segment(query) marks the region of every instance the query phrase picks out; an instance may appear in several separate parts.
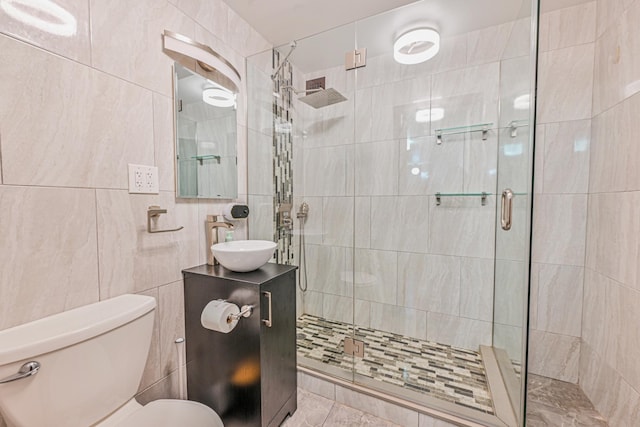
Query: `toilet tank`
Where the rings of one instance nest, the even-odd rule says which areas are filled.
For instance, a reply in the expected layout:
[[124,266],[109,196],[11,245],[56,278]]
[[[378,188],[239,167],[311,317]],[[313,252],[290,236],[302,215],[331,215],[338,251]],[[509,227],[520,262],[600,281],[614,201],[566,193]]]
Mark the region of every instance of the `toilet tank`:
[[138,295],[123,295],[111,299],[88,305],[5,330],[0,331],[0,379],[15,374],[25,362],[36,361],[41,365],[38,373],[29,377],[0,385],[0,411],[10,426],[29,427],[55,426],[86,427],[94,424],[122,406],[136,394],[146,362],[153,329],[155,302],[153,297]]

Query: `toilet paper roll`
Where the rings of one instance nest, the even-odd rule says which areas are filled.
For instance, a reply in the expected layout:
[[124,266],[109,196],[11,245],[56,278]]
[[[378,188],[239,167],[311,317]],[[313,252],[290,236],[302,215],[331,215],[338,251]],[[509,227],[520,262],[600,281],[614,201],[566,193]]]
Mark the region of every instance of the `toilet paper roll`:
[[221,300],[213,300],[208,303],[201,314],[201,323],[204,328],[224,333],[228,333],[233,330],[238,322],[238,319],[230,319],[229,315],[237,314],[240,312],[239,308],[234,304]]

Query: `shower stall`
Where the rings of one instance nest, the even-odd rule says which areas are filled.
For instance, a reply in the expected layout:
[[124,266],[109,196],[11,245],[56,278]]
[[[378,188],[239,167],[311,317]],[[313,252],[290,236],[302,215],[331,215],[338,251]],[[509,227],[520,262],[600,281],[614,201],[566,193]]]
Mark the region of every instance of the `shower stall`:
[[[484,0],[476,2],[423,0],[260,53],[247,59],[248,103],[248,201],[252,213],[249,224],[249,238],[274,240],[279,243],[274,261],[299,265],[297,299],[298,365],[303,369],[420,406],[488,425],[523,425],[530,245],[537,4],[528,1]],[[393,41],[412,29],[436,29],[440,39],[406,44],[404,55],[439,48],[437,54],[425,62],[407,65],[394,60]]]

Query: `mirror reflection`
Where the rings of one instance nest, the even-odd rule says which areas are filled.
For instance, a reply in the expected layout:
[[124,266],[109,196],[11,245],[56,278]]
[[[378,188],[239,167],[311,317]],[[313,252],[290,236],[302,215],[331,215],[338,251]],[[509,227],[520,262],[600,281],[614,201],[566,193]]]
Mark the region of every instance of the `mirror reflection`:
[[236,145],[237,136],[236,115],[236,94],[211,80],[207,79],[176,63],[175,65],[176,137],[177,169],[177,187],[178,197],[187,198],[237,198],[237,168]]

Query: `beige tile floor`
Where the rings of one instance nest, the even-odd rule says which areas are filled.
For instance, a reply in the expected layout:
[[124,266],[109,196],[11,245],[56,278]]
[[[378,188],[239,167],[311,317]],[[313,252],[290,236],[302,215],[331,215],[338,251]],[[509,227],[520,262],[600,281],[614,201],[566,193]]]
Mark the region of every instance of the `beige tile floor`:
[[281,427],[316,427],[359,426],[382,427],[402,427],[388,421],[349,407],[343,405],[323,397],[313,394],[298,388],[298,406],[296,411],[293,416],[286,420]]

